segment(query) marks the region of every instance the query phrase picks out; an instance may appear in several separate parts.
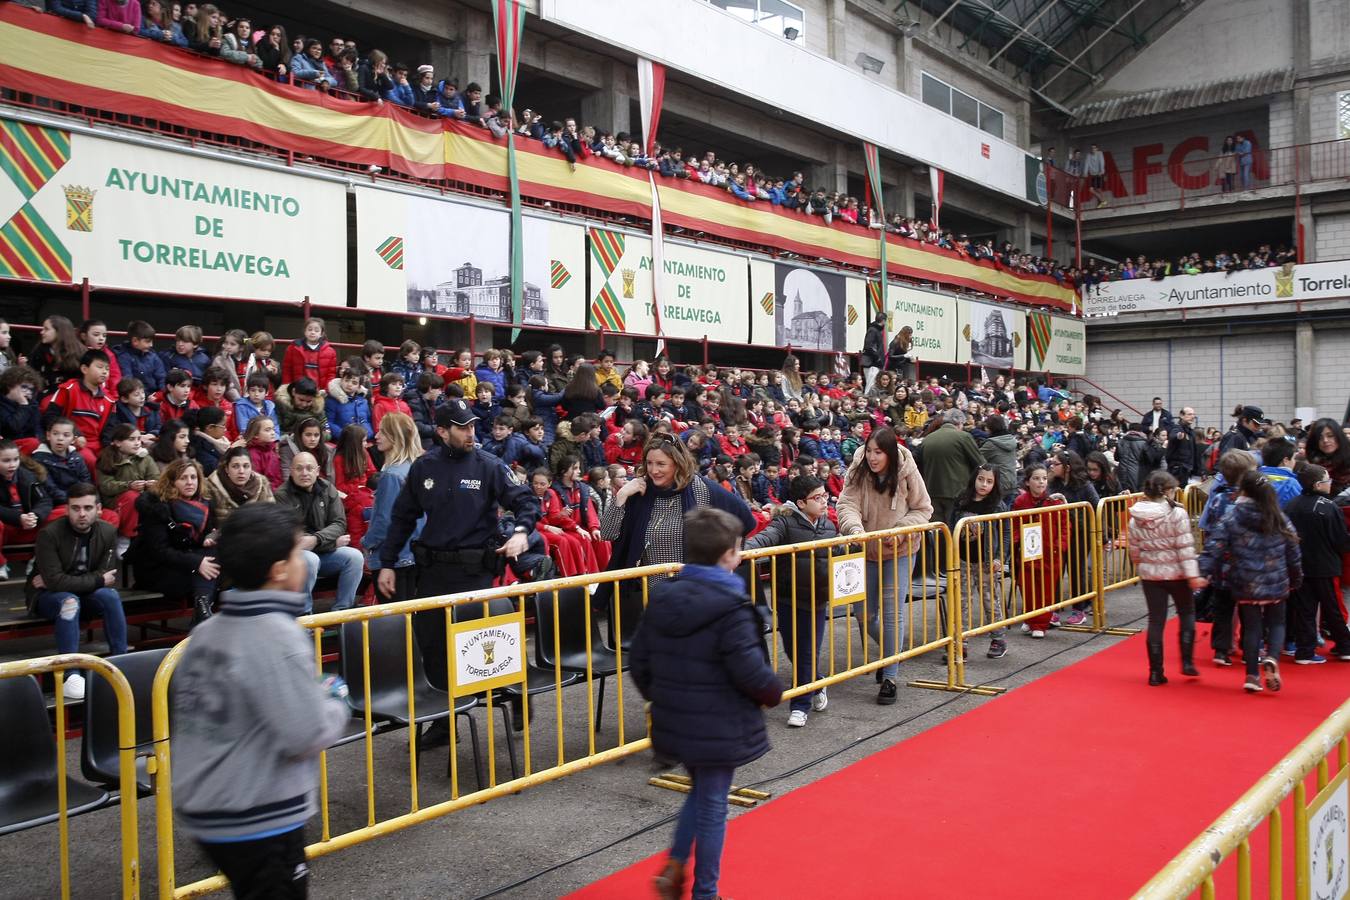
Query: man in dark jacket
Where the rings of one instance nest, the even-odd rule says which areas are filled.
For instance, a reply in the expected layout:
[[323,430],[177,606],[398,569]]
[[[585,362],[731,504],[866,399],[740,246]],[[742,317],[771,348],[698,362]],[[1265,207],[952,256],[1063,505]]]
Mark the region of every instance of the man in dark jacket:
[[[830,607],[829,569],[830,549],[820,549],[771,557],[777,589],[778,627],[794,664],[794,686],[809,683],[822,675],[818,662]],[[823,482],[809,475],[791,479],[789,487],[790,500],[778,507],[767,526],[745,543],[747,550],[824,540],[839,535],[836,527],[828,517],[829,495]],[[828,703],[826,689],[792,698],[788,726],[804,727],[810,710],[823,711]]]
[[1159,429],[1169,430],[1174,425],[1174,419],[1170,411],[1166,410],[1160,397],[1153,397],[1151,408],[1142,418],[1142,429],[1147,433],[1151,433]]
[[1299,534],[1304,576],[1303,584],[1290,595],[1291,637],[1295,644],[1295,664],[1316,664],[1325,662],[1325,658],[1317,653],[1317,626],[1319,610],[1322,625],[1334,643],[1329,652],[1339,660],[1350,661],[1350,634],[1337,597],[1337,578],[1341,575],[1343,555],[1350,552],[1350,538],[1341,510],[1328,496],[1332,482],[1326,468],[1309,463],[1297,475],[1304,493],[1285,504],[1284,511]]
[[[30,613],[53,621],[57,653],[76,653],[79,648],[81,607],[92,609],[102,618],[111,655],[127,652],[127,628],[120,596],[113,586],[117,581],[116,527],[100,519],[99,491],[88,482],[70,486],[66,496],[66,516],[52,522],[38,533],[35,549],[35,563],[25,591]],[[84,697],[85,687],[83,677],[74,671],[64,680],[63,693],[67,699],[78,700]]]
[[885,360],[885,329],[886,319],[884,314],[879,313],[867,328],[860,357],[860,364],[865,376],[864,392],[869,391]]
[[923,439],[920,459],[921,473],[933,505],[932,521],[945,521],[949,519],[957,498],[969,483],[974,469],[986,462],[973,437],[963,429],[966,422],[966,413],[952,408],[944,412],[944,424]]
[[312,591],[318,577],[337,574],[338,578],[337,597],[333,610],[346,609],[355,605],[356,593],[363,573],[364,559],[359,549],[350,546],[351,538],[347,531],[346,513],[337,489],[329,482],[319,477],[319,466],[315,457],[307,452],[296,453],[292,461],[289,480],[274,492],[277,504],[296,510],[304,534],[300,542],[308,569],[305,591],[308,596],[307,614],[313,607]]
[[1142,481],[1142,471],[1141,459],[1149,452],[1149,440],[1137,424],[1130,424],[1125,434],[1120,437],[1116,447],[1117,479],[1122,490],[1138,492]]
[[683,525],[685,566],[676,578],[656,585],[633,640],[629,656],[632,676],[643,696],[651,702],[652,739],[655,750],[686,765],[693,784],[680,816],[666,866],[656,882],[660,897],[677,898],[683,895],[686,863],[696,842],[698,848],[693,893],[695,897],[716,897],[728,797],[735,769],[761,757],[770,749],[760,707],[778,705],[783,688],[770,666],[759,623],[741,580],[734,573],[740,561],[741,524],[733,515],[702,506],[687,514]]
[[1168,446],[1166,459],[1168,471],[1175,477],[1180,485],[1185,486],[1191,477],[1202,475],[1202,454],[1193,428],[1196,418],[1195,410],[1190,407],[1183,407],[1176,421],[1168,431]]

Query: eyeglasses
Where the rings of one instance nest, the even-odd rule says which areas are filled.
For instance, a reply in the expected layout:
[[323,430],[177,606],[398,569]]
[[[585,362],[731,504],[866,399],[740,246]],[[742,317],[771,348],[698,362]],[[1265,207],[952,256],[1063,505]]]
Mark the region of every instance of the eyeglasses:
[[828,500],[828,494],[822,491],[807,496],[804,500],[821,502]]

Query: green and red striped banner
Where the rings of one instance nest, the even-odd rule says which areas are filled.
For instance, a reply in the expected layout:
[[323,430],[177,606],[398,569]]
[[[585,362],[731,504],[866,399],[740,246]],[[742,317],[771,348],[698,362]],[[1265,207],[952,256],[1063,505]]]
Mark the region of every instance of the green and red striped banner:
[[626,323],[622,305],[610,284],[606,283],[592,303],[591,312],[593,321],[599,325],[611,331],[620,332],[625,331]]
[[571,280],[571,274],[560,260],[550,260],[550,280],[551,288],[555,290],[560,289]]
[[376,248],[377,255],[381,257],[391,269],[400,270],[404,268],[403,256],[404,252],[404,242],[402,237],[390,236]]
[[[864,143],[863,147],[868,179],[869,203],[874,213],[884,224],[885,220],[878,147],[871,143]],[[868,312],[869,321],[877,315],[885,312],[885,297],[878,284],[869,282],[869,294],[870,302]],[[884,227],[877,232],[879,237],[879,273],[878,280],[881,284],[886,282],[888,275],[886,231]]]
[[[70,135],[63,131],[4,119],[0,124],[0,168],[19,191],[25,202],[0,228],[0,276],[45,281],[68,282],[72,280],[71,253],[29,201],[42,189],[70,158]],[[76,210],[77,220],[70,223],[71,230],[89,230],[81,226],[89,209],[86,205]]]
[[760,300],[760,304],[766,315],[772,315],[776,304],[776,296],[774,292],[766,292]]
[[594,324],[612,331],[626,331],[626,319],[622,303],[609,280],[617,269],[625,251],[625,237],[621,234],[598,228],[590,228],[588,242],[592,257],[596,262],[604,280],[590,307],[591,317]]
[[70,252],[37,212],[29,203],[25,203],[15,215],[0,228],[0,276],[52,282],[72,282],[72,265]]
[[857,323],[858,319],[858,312],[855,306],[849,304],[847,312],[847,323],[851,326]]
[[[501,92],[502,108],[510,113],[514,108],[514,97],[524,28],[525,12],[518,0],[495,0],[493,8],[498,80]],[[515,129],[507,129],[507,162],[510,199],[511,251],[510,283],[512,322],[516,327],[522,324],[524,275],[523,270],[523,231],[522,208],[515,137]],[[519,337],[520,327],[512,329],[512,344]]]
[[1049,314],[1029,311],[1027,315],[1027,326],[1028,340],[1035,357],[1034,365],[1030,366],[1034,370],[1042,370],[1046,359],[1049,353],[1052,336],[1052,318]]

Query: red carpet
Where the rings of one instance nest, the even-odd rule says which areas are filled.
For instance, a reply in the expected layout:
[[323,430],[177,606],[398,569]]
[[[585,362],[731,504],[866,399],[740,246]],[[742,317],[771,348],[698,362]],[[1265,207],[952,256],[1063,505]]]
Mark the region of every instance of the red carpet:
[[[1250,696],[1241,691],[1242,668],[1218,669],[1208,659],[1208,626],[1201,625],[1197,651],[1200,678],[1188,679],[1176,672],[1175,619],[1168,633],[1169,685],[1148,688],[1142,634],[981,706],[977,709],[739,816],[729,826],[720,891],[738,899],[839,897],[862,898],[1127,898],[1350,695],[1350,664],[1331,662],[1314,668],[1283,664],[1284,691]],[[578,899],[651,897],[650,881],[665,854],[635,864],[570,896]],[[1265,883],[1264,837],[1254,845],[1254,870]],[[829,712],[813,716],[809,728],[828,727]],[[1293,843],[1286,838],[1286,869],[1293,869]],[[792,739],[778,728],[774,741]]]

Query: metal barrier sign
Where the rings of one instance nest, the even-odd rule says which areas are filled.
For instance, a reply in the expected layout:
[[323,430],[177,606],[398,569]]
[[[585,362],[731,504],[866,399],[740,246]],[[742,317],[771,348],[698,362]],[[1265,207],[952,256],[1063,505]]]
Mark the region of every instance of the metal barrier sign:
[[831,598],[830,602],[832,607],[852,604],[864,600],[866,596],[865,584],[866,580],[865,553],[861,552],[831,557]]
[[1030,562],[1041,560],[1044,555],[1044,546],[1043,525],[1039,523],[1023,523],[1021,530],[1022,562]]
[[525,680],[525,635],[524,612],[520,612],[454,623],[451,628],[454,661],[452,694],[457,697],[521,683]]
[[1350,897],[1350,789],[1347,784],[1347,769],[1343,768],[1314,798],[1308,807],[1304,839],[1307,850],[1306,876],[1299,880],[1298,900],[1345,900]]

